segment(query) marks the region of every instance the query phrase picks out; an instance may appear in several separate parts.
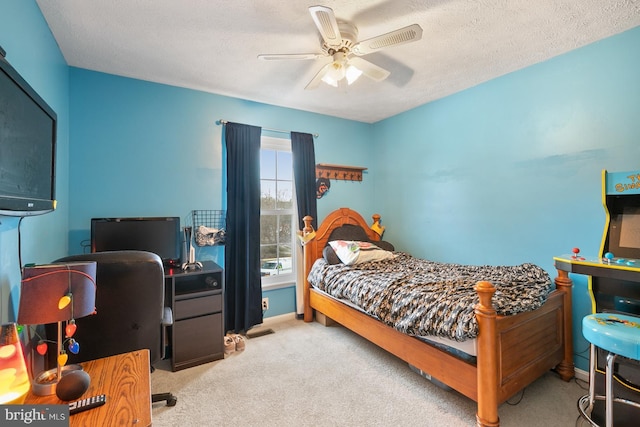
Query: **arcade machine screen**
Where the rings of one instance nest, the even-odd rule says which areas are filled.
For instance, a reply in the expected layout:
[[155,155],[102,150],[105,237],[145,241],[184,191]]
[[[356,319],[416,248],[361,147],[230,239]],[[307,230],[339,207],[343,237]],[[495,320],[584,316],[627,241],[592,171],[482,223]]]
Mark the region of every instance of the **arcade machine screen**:
[[628,208],[623,210],[621,217],[620,228],[620,247],[629,248],[640,248],[640,208]]
[[623,207],[617,212],[612,212],[611,215],[608,243],[606,251],[613,253],[616,258],[624,258],[635,261],[640,268],[640,207],[636,206]]

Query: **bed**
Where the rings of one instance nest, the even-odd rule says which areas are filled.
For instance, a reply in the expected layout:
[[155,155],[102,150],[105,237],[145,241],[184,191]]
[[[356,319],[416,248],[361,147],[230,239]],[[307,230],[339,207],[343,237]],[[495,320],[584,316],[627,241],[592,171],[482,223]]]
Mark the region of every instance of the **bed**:
[[[359,213],[348,208],[341,208],[330,213],[315,231],[311,226],[312,217],[304,217],[305,226],[300,235],[304,250],[304,321],[311,322],[315,314],[325,316],[358,334],[408,363],[411,367],[448,386],[477,402],[476,425],[481,426],[499,426],[498,406],[552,368],[565,382],[574,377],[571,315],[571,281],[560,278],[555,279],[555,289],[551,290],[538,308],[510,315],[499,315],[493,305],[493,299],[496,288],[490,281],[478,280],[475,286],[478,302],[472,309],[475,325],[475,354],[466,358],[457,350],[405,333],[382,321],[379,317],[312,286],[309,280],[314,264],[323,264],[323,253],[333,231],[344,226],[359,226],[366,234],[370,242],[379,243],[380,237],[366,222]],[[380,230],[380,216],[375,214],[373,228]]]

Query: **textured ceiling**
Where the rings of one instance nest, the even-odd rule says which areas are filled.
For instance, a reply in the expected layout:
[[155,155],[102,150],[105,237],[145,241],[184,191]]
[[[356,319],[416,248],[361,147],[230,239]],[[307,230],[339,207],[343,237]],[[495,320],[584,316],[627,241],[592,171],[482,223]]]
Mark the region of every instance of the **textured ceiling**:
[[[372,123],[500,76],[640,25],[640,0],[352,0],[346,1],[254,0],[36,0],[68,64],[77,67],[355,120]],[[382,83],[363,77],[347,88],[334,88],[324,84],[314,90],[304,90],[305,86],[330,58],[296,61],[260,61],[257,54],[321,52],[320,38],[307,7],[318,4],[331,7],[338,19],[356,24],[361,41],[417,22],[423,29],[422,39],[362,57],[392,72]]]

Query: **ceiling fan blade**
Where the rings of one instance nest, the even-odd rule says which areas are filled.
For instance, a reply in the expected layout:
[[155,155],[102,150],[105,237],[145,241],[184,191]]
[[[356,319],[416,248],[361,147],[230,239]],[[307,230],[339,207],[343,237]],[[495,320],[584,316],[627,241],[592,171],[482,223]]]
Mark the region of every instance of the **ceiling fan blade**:
[[385,79],[390,75],[389,71],[370,62],[358,57],[353,57],[349,59],[349,64],[350,64],[361,70],[364,75],[376,81],[381,81]]
[[351,50],[355,55],[365,55],[374,52],[376,50],[411,42],[416,41],[421,39],[423,31],[419,24],[415,24],[381,35],[362,41],[354,45]]
[[331,47],[339,47],[342,42],[342,38],[334,12],[331,8],[323,6],[310,6],[309,10],[313,20],[326,44]]
[[329,63],[322,67],[320,70],[307,85],[304,90],[310,90],[315,89],[319,86],[322,81],[322,78],[326,75],[329,70],[331,65],[333,64]]
[[272,60],[303,60],[316,59],[327,55],[323,54],[308,53],[304,54],[262,54],[258,55],[258,59],[267,61]]

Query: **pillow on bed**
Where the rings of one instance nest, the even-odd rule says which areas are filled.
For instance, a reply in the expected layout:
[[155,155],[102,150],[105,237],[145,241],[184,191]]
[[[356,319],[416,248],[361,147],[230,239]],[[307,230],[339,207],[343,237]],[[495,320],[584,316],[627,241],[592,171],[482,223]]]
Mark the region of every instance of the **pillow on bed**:
[[372,243],[363,241],[354,241],[336,240],[328,243],[335,252],[340,261],[346,265],[353,265],[367,262],[383,260],[394,257],[393,253],[381,249]]
[[[323,257],[326,262],[330,265],[334,265],[339,264],[342,262],[334,250],[331,246],[329,241],[323,250]],[[385,251],[393,252],[395,249],[394,245],[389,242],[385,241],[377,241],[373,244],[379,248]]]
[[331,265],[340,264],[341,262],[336,253],[333,249],[330,244],[327,244],[323,250],[323,257],[327,263]]
[[395,249],[394,245],[389,242],[385,241],[375,241],[374,244],[380,248],[386,251],[395,251]]

